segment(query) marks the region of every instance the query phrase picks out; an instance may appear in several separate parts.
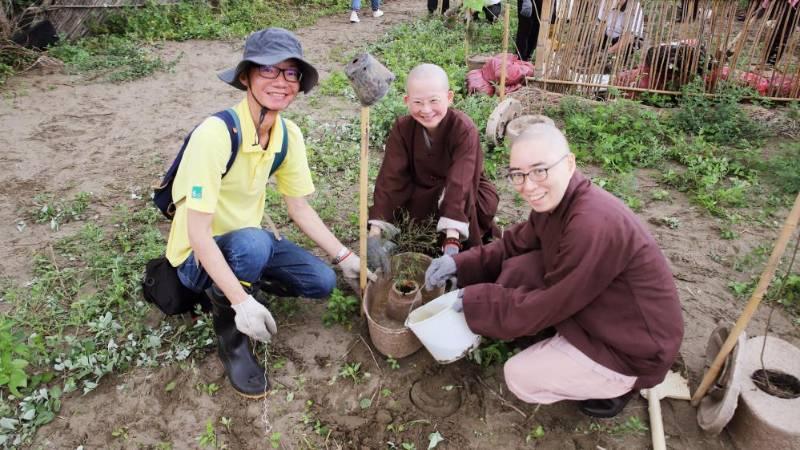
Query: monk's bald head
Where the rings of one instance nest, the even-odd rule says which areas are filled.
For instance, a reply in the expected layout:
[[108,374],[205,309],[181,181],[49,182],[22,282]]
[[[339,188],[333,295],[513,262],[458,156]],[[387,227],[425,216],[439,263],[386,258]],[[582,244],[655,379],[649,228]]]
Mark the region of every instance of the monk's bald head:
[[431,64],[421,64],[410,71],[406,84],[406,93],[404,101],[412,118],[422,125],[430,132],[434,132],[447,114],[454,95],[450,89],[447,74],[441,67]]
[[557,156],[570,152],[568,143],[562,132],[557,128],[549,124],[543,123],[536,123],[525,129],[512,143],[512,152],[527,152],[536,153],[538,157]]
[[407,92],[417,85],[422,84],[426,85],[432,88],[441,89],[445,91],[449,91],[449,80],[446,72],[438,65],[425,63],[418,65],[409,72],[406,83],[406,88]]

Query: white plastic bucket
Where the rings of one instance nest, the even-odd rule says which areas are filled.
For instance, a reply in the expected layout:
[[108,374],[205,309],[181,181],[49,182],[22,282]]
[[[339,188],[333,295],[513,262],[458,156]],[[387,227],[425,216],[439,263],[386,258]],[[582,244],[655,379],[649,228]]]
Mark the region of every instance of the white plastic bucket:
[[457,299],[457,291],[451,291],[413,310],[408,316],[404,325],[409,328],[437,361],[442,364],[451,363],[465,356],[469,351],[478,347],[481,337],[475,334],[469,329],[463,312],[457,312],[451,307]]

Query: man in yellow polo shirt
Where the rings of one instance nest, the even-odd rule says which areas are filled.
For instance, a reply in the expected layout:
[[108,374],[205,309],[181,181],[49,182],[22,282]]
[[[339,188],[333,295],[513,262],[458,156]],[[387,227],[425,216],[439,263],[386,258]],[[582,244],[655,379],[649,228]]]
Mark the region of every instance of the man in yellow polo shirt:
[[315,298],[327,297],[337,282],[333,270],[321,260],[285,238],[277,239],[274,234],[261,228],[265,205],[265,190],[275,155],[280,152],[286,132],[287,154],[275,173],[277,188],[285,200],[289,216],[303,232],[330,256],[346,278],[359,278],[360,259],[334,236],[305,198],[314,191],[302,133],[293,122],[281,118],[279,113],[290,105],[300,90],[307,94],[318,82],[317,70],[304,59],[301,44],[293,34],[281,28],[269,28],[251,34],[246,40],[243,58],[236,67],[219,74],[220,79],[246,93],[246,98],[234,108],[240,124],[241,145],[232,166],[225,172],[231,153],[230,135],[224,122],[216,117],[209,117],[195,129],[187,145],[174,181],[172,193],[176,208],[167,246],[167,257],[176,270],[181,283],[195,292],[205,291],[211,300],[219,354],[234,389],[245,397],[262,398],[269,388],[266,373],[253,356],[247,336],[267,342],[276,331],[276,324],[269,310],[252,296],[247,287],[262,280],[278,283],[292,295]]

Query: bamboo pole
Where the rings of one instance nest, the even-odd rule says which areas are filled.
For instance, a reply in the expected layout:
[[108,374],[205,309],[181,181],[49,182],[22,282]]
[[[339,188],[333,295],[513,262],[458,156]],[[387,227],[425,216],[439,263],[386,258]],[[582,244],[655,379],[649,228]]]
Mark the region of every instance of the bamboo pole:
[[469,32],[472,16],[471,10],[467,9],[466,23],[465,30],[464,45],[465,51],[465,65],[469,68],[470,49],[469,42]]
[[[360,164],[359,189],[359,204],[360,208],[359,223],[359,230],[360,244],[359,248],[360,260],[359,283],[361,289],[362,303],[365,297],[367,281],[367,195],[369,163],[369,130],[370,108],[367,106],[362,106],[361,111],[361,141]],[[363,316],[363,307],[360,310]]]
[[[539,16],[540,27],[539,28],[539,34],[535,51],[534,68],[536,75],[544,75],[549,68],[547,67],[550,55],[550,46],[548,42],[548,37],[549,33],[551,5],[550,0],[544,0],[542,3],[542,11],[535,11]],[[534,1],[533,5],[534,9],[536,5]],[[543,18],[547,16],[547,20]]]
[[691,404],[697,407],[718,375],[726,358],[733,349],[741,332],[743,332],[756,310],[768,288],[787,245],[797,227],[800,216],[800,193],[798,193],[792,209],[786,220],[770,257],[755,290],[740,316],[717,355],[691,400]]
[[510,9],[508,5],[502,9],[504,10],[503,36],[501,57],[502,55],[500,76],[499,97],[502,102],[505,98],[505,87],[507,68],[507,59],[506,55],[508,47],[510,16]]

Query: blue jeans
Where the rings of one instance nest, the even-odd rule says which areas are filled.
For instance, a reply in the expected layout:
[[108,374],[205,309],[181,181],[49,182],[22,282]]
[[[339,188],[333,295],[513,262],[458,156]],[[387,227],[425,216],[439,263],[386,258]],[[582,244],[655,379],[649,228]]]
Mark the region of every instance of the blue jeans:
[[[336,276],[333,270],[320,259],[285,238],[277,241],[272,233],[259,228],[244,228],[214,238],[231,269],[240,281],[255,283],[263,279],[277,282],[289,290],[292,295],[313,298],[326,298],[336,285]],[[177,274],[183,285],[195,292],[201,292],[213,283],[192,253],[177,269]]]
[[[361,0],[352,0],[351,6],[352,4],[351,10],[356,11],[360,10],[361,6]],[[380,0],[371,0],[371,7],[374,12],[380,8]]]

